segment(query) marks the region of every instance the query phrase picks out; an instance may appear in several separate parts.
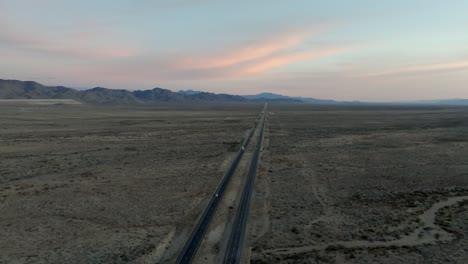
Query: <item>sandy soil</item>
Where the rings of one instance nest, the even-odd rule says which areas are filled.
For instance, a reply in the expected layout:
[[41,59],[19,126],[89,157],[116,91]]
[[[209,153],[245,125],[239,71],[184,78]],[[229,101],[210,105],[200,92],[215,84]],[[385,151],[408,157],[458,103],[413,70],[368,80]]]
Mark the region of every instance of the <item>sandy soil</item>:
[[[259,239],[252,238],[251,263],[468,263],[468,257],[468,124],[468,111],[464,109],[326,109],[301,106],[291,107],[283,106],[271,109],[269,132],[269,168],[268,172],[270,195],[256,202],[270,204],[268,231]],[[262,219],[253,215],[254,221]]]
[[181,109],[170,106],[129,108],[79,106],[1,105],[0,113],[0,263],[164,263],[178,252],[196,220],[224,173],[239,143],[256,120],[260,106],[188,107]]

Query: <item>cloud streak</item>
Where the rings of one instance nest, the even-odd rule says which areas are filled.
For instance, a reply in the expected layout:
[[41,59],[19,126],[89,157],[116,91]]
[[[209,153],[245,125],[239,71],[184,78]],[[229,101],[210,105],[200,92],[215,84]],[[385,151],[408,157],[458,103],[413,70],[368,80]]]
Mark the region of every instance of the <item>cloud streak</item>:
[[[70,31],[66,34],[54,35],[52,31],[43,31],[37,27],[21,27],[17,25],[12,25],[0,20],[0,53],[15,54],[16,58],[32,56],[30,60],[41,61],[49,61],[49,69],[53,70],[54,75],[60,74],[98,81],[104,79],[110,82],[116,82],[142,80],[152,80],[156,83],[162,81],[196,81],[231,80],[249,78],[260,78],[271,69],[280,67],[303,61],[313,60],[326,56],[331,56],[347,50],[343,48],[311,45],[309,40],[316,37],[322,26],[307,30],[291,30],[257,38],[251,39],[229,49],[212,48],[218,52],[182,51],[186,54],[177,53],[167,54],[159,53],[151,48],[143,49],[134,49],[125,44],[125,39],[116,38],[112,33],[103,34],[104,30],[97,25],[88,30],[79,29]],[[63,66],[60,61],[74,62]]]
[[317,32],[305,31],[289,31],[249,43],[240,46],[220,53],[210,54],[195,57],[191,56],[187,56],[168,64],[175,75],[179,74],[182,78],[187,77],[214,79],[226,79],[252,77],[263,73],[273,68],[279,67],[302,61],[313,60],[321,57],[334,55],[348,50],[351,48],[336,47],[318,48],[306,44],[307,39],[315,36]]
[[97,34],[88,32],[75,34],[68,36],[61,35],[53,37],[38,33],[43,31],[38,28],[32,28],[25,29],[12,26],[4,22],[0,21],[0,48],[18,51],[24,53],[31,53],[40,55],[57,56],[72,58],[90,59],[109,58],[117,58],[128,57],[134,54],[136,50],[126,47],[114,45],[96,44],[102,41]]
[[302,43],[304,38],[306,37],[306,34],[302,33],[291,32],[265,40],[260,43],[256,43],[248,45],[232,50],[223,52],[223,53],[202,58],[198,57],[192,57],[186,58],[179,62],[177,66],[181,68],[203,68],[226,67],[254,60],[271,55],[278,52],[294,47]]
[[218,52],[206,53],[198,56],[176,54],[154,55],[144,54],[121,59],[117,61],[113,60],[103,63],[98,63],[91,65],[78,65],[71,70],[78,73],[83,77],[97,79],[102,78],[111,79],[116,82],[120,82],[126,79],[164,81],[199,81],[232,80],[250,78],[260,78],[271,69],[302,61],[308,61],[327,56],[331,56],[348,50],[350,48],[336,47],[316,47],[305,44],[307,39],[315,36],[315,32],[291,30],[245,43],[234,48]]
[[250,74],[260,73],[273,68],[301,61],[317,59],[321,57],[333,55],[343,52],[347,50],[346,48],[327,48],[321,49],[315,51],[295,53],[285,55],[277,56],[273,56],[260,61],[253,65],[246,68],[244,73],[252,73]]

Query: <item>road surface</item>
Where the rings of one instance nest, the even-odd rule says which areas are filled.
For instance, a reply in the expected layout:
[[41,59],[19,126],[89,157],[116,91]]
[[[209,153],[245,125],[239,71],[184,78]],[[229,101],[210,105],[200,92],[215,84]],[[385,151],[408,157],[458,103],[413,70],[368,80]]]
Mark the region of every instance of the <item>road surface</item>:
[[261,147],[263,139],[264,128],[266,117],[266,106],[265,104],[264,112],[256,147],[254,151],[249,170],[244,188],[242,194],[238,209],[226,249],[223,263],[228,264],[237,264],[241,262],[243,245],[245,236],[251,198],[255,180]]
[[249,134],[248,138],[245,141],[240,147],[235,158],[232,163],[216,190],[208,205],[191,234],[184,247],[177,258],[176,263],[179,264],[191,263],[202,241],[204,236],[220,202],[229,183],[245,151],[255,131],[254,127]]

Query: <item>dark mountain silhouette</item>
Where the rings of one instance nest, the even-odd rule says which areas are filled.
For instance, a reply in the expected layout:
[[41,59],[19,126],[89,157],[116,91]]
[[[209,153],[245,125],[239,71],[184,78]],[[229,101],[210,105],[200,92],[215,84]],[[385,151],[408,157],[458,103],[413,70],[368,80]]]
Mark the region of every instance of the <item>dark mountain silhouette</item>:
[[[202,101],[212,101],[216,98],[212,96],[214,95],[214,93],[205,92],[193,90],[180,90],[176,93],[183,95],[191,95],[195,100]],[[229,101],[233,100],[237,101],[244,100],[242,96],[226,94],[216,94],[218,99],[224,100],[225,101]]]
[[181,94],[165,89],[159,88],[155,88],[151,90],[141,90],[133,91],[112,89],[97,87],[86,90],[77,90],[61,86],[45,86],[36,82],[30,81],[6,80],[0,79],[0,99],[71,99],[92,104],[119,104],[123,105],[130,104],[152,104],[168,102],[169,103],[184,103],[211,102],[246,102],[248,100],[241,96],[222,94],[207,93],[185,94]]
[[79,92],[73,89],[64,87],[63,86],[49,87],[44,86],[36,82],[30,81],[4,80],[0,79],[0,98],[3,99],[74,99],[79,96]]
[[404,105],[425,106],[423,105],[432,106],[468,106],[468,99],[450,99],[428,100],[411,101],[395,102],[372,102],[350,101],[339,101],[327,99],[322,99],[302,97],[293,97],[277,94],[265,92],[266,93],[262,93],[253,95],[244,95],[244,97],[250,100],[257,101],[269,101],[273,102],[279,100],[283,100],[283,102],[287,102],[287,100],[295,100],[289,102],[295,102],[299,101],[304,103],[322,105],[344,105],[348,106],[357,105],[388,105],[393,106]]
[[135,104],[140,103],[138,99],[136,99],[133,93],[127,90],[119,90],[109,89],[100,87],[96,87],[88,90],[80,91],[79,90],[79,94],[77,98],[70,98],[88,103],[97,104]]
[[217,94],[205,92],[200,92],[202,93],[197,93],[189,96],[192,100],[197,101],[217,101],[236,102],[247,101],[247,99],[243,97],[238,95],[222,94]]
[[300,97],[292,97],[278,94],[270,93],[259,93],[261,94],[251,95],[245,95],[244,97],[251,100],[262,101],[260,100],[269,101],[277,101],[279,100],[287,102],[287,101],[296,102],[310,103],[317,104],[335,104],[350,103],[348,102],[343,102],[332,100],[328,100],[312,98]]
[[271,93],[262,93],[254,95],[247,95],[243,96],[226,94],[217,94],[190,90],[175,92],[161,88],[156,88],[149,90],[139,90],[135,91],[112,89],[97,87],[86,90],[78,90],[62,86],[45,86],[39,83],[32,81],[6,80],[0,79],[0,99],[71,99],[90,104],[108,104],[121,105],[171,103],[189,103],[244,102],[261,102],[284,103],[307,103],[321,105],[426,105],[449,106],[468,106],[468,99],[425,100],[421,101],[393,102],[378,102],[340,101],[301,97],[293,97]]
[[291,98],[291,97],[278,94],[263,92],[265,93],[262,93],[254,95],[244,95],[245,98],[252,99],[287,99]]
[[187,96],[181,95],[179,94],[166,89],[160,88],[155,88],[151,90],[138,90],[133,92],[133,95],[141,101],[146,103],[157,102],[183,102],[187,100]]
[[188,89],[190,90],[179,90],[177,93],[181,94],[190,95],[201,93],[203,92],[199,91]]

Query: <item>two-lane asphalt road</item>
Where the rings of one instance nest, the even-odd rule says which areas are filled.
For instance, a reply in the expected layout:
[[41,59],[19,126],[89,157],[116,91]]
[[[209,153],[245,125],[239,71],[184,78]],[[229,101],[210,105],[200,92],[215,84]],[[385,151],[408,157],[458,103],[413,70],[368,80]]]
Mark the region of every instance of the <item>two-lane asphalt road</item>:
[[200,245],[219,204],[231,179],[233,175],[236,170],[255,131],[254,127],[249,134],[248,138],[245,141],[240,147],[235,158],[232,163],[216,190],[188,240],[179,255],[176,261],[177,264],[187,263],[191,263]]
[[245,185],[242,194],[235,220],[234,222],[225,253],[223,263],[228,264],[235,264],[240,263],[242,256],[243,244],[245,236],[251,198],[257,171],[261,147],[262,145],[265,122],[267,116],[266,105],[265,105],[263,117],[257,142],[253,155]]

